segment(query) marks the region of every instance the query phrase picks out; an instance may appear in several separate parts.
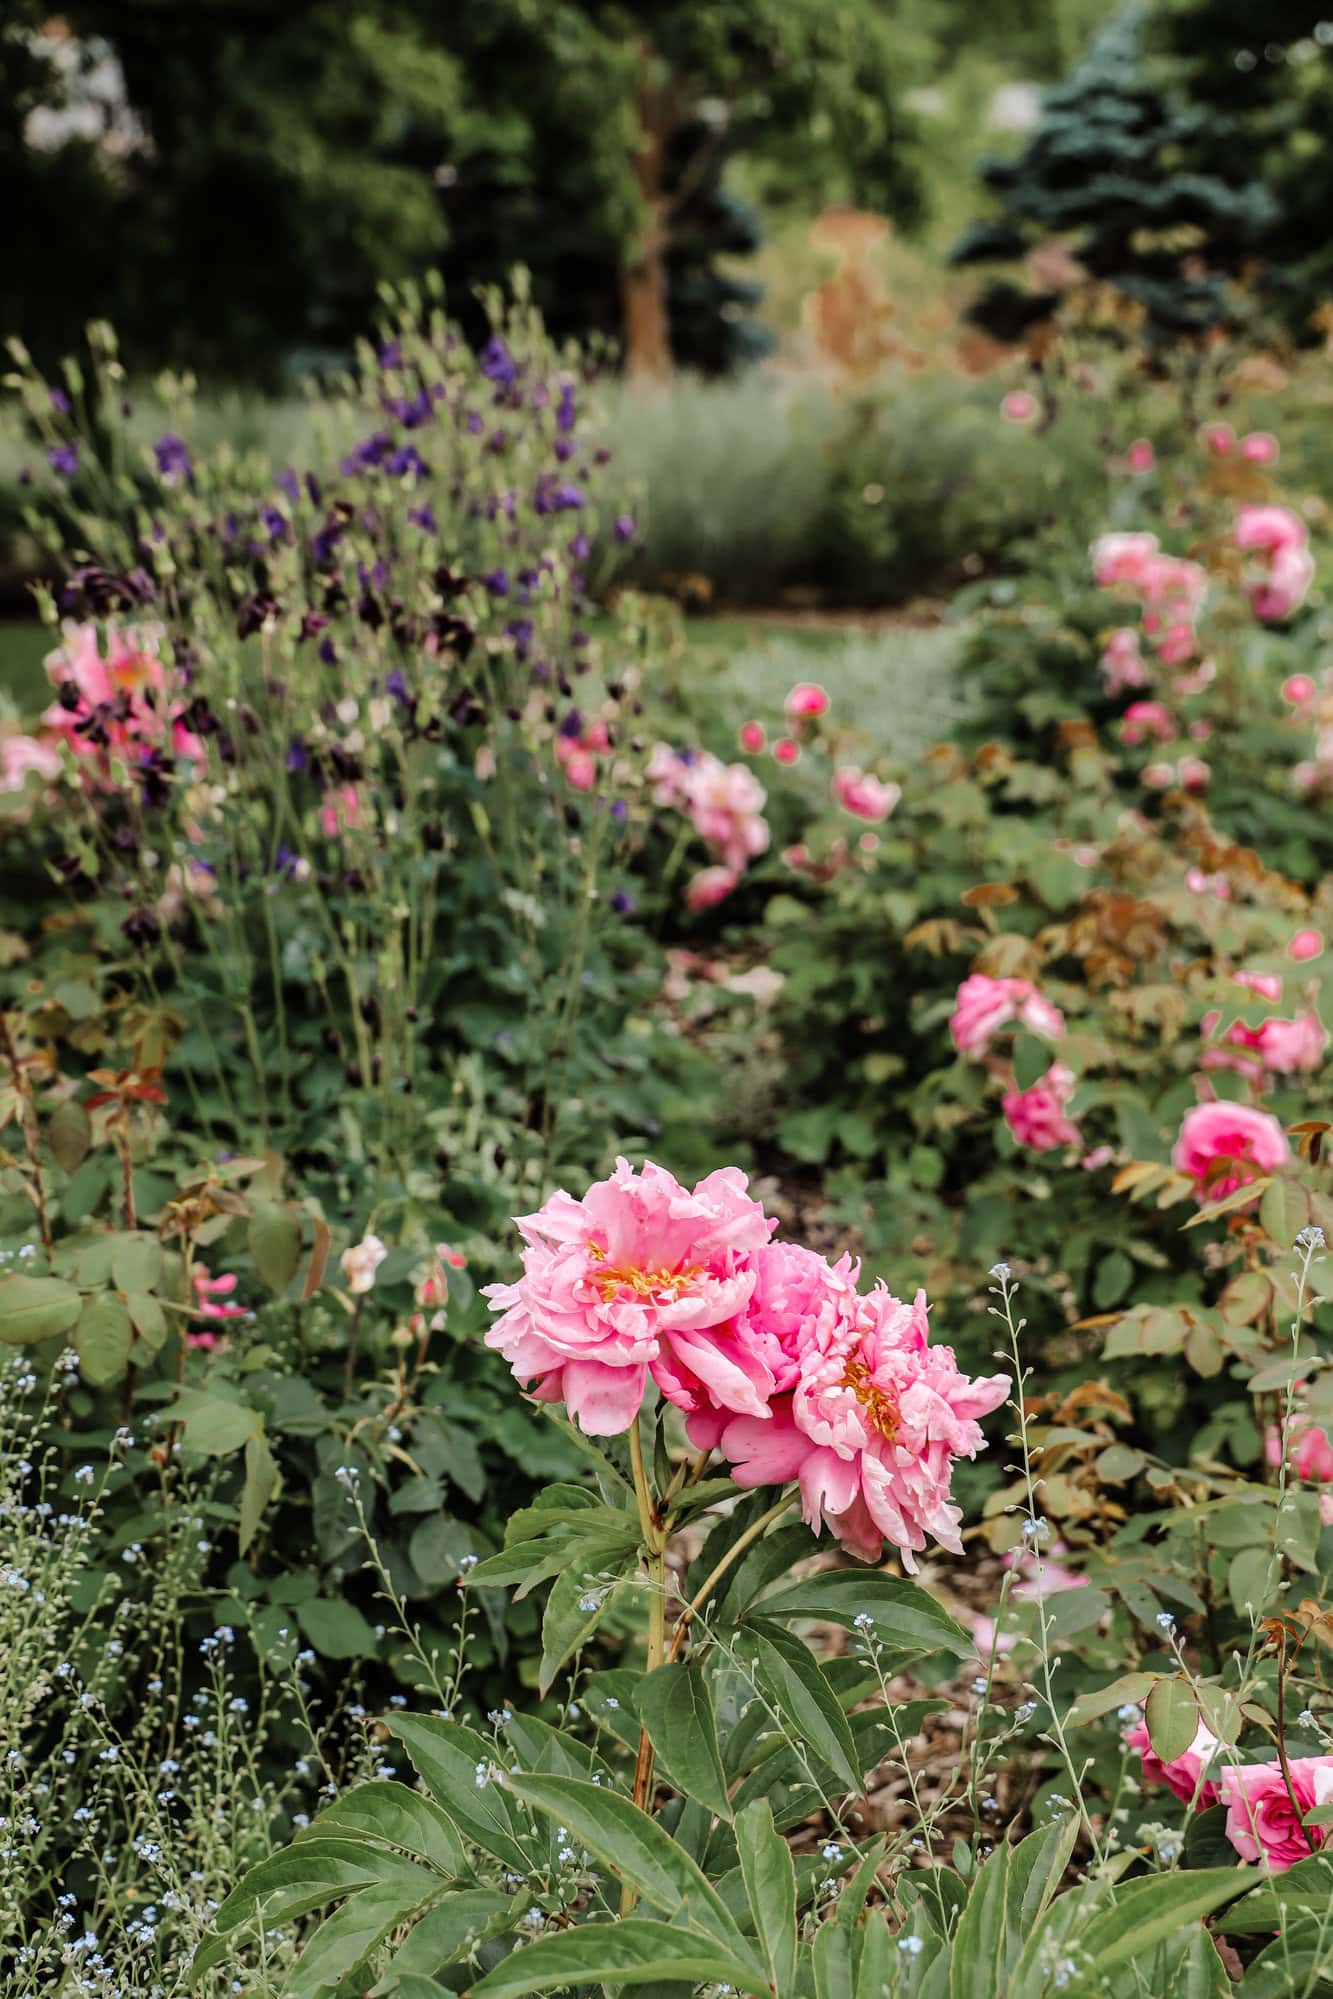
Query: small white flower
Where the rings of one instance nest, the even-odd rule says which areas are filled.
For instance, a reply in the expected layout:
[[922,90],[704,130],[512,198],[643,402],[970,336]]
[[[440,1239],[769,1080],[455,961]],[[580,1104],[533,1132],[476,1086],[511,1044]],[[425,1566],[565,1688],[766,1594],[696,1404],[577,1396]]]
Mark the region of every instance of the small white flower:
[[373,1286],[378,1268],[388,1253],[384,1244],[376,1235],[368,1234],[361,1242],[343,1252],[340,1260],[342,1269],[347,1279],[349,1291],[354,1295],[368,1293]]

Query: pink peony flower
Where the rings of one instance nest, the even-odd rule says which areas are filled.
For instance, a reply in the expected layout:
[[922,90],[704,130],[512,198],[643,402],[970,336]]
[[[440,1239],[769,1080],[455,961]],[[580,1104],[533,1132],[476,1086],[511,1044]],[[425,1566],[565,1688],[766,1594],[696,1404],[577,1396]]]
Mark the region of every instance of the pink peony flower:
[[1006,1376],[970,1379],[959,1372],[951,1348],[929,1346],[925,1293],[907,1306],[878,1285],[865,1298],[853,1296],[842,1266],[826,1275],[834,1297],[815,1317],[812,1335],[803,1341],[793,1391],[775,1399],[766,1421],[743,1415],[726,1424],[720,1441],[739,1485],[752,1486],[798,1480],[805,1521],[818,1532],[825,1523],[850,1552],[869,1562],[881,1559],[885,1540],[896,1549],[909,1573],[929,1536],[953,1552],[961,1552],[960,1509],[949,1500],[952,1461],[958,1456],[973,1456],[984,1440],[977,1419],[1000,1405],[1010,1389]]
[[765,1245],[775,1225],[748,1195],[746,1177],[733,1167],[713,1172],[688,1192],[672,1175],[649,1161],[638,1174],[620,1158],[613,1173],[579,1200],[557,1191],[537,1213],[517,1220],[526,1244],[523,1277],[514,1285],[494,1284],[484,1289],[497,1318],[485,1337],[540,1400],[561,1401],[588,1435],[616,1434],[628,1428],[637,1415],[651,1369],[662,1374],[663,1392],[673,1399],[702,1382],[714,1404],[764,1421],[768,1410],[763,1362],[738,1343],[728,1324],[747,1306],[756,1282],[749,1255]]
[[1220,1801],[1227,1806],[1226,1836],[1244,1862],[1262,1861],[1272,1872],[1284,1871],[1322,1845],[1326,1836],[1326,1828],[1302,1826],[1302,1815],[1333,1797],[1333,1757],[1289,1758],[1290,1790],[1279,1762],[1223,1768],[1219,1780]]
[[1003,397],[1000,406],[1001,414],[1009,421],[1023,423],[1030,421],[1037,415],[1039,406],[1035,397],[1025,390],[1012,390]]
[[1156,700],[1142,700],[1131,703],[1122,717],[1121,728],[1122,740],[1131,747],[1149,739],[1163,744],[1172,740],[1177,733],[1175,721],[1164,704]]
[[1199,1103],[1186,1112],[1172,1156],[1172,1165],[1195,1181],[1197,1199],[1203,1204],[1223,1199],[1263,1174],[1278,1168],[1291,1156],[1287,1138],[1276,1118],[1249,1105],[1225,1102]]
[[744,751],[751,754],[757,754],[763,750],[766,740],[765,731],[759,722],[752,720],[744,723],[739,730],[739,744]]
[[1039,1081],[1024,1091],[1010,1091],[1003,1099],[1003,1115],[1017,1143],[1034,1150],[1043,1151],[1080,1143],[1080,1134],[1076,1126],[1065,1114],[1065,1108],[1077,1082],[1072,1072],[1062,1064],[1055,1063]]
[[1284,699],[1292,706],[1300,706],[1312,699],[1316,691],[1315,681],[1307,674],[1296,674],[1287,677],[1282,683],[1281,692]]
[[1240,453],[1243,458],[1253,463],[1273,463],[1277,461],[1280,449],[1277,439],[1268,433],[1256,432],[1245,435],[1240,442]]
[[751,770],[743,764],[726,765],[704,752],[691,763],[686,792],[686,808],[698,834],[727,869],[736,875],[743,871],[749,860],[766,851],[769,843],[769,827],[762,816],[767,794]]
[[732,893],[739,879],[738,874],[721,865],[705,868],[695,873],[686,884],[685,895],[686,906],[694,912],[716,906]]
[[794,723],[802,719],[822,716],[828,710],[830,703],[828,694],[822,686],[812,683],[799,683],[790,690],[784,702],[784,711],[789,721]]
[[1143,1778],[1147,1783],[1167,1785],[1178,1799],[1203,1811],[1219,1801],[1220,1794],[1218,1781],[1202,1775],[1220,1747],[1219,1739],[1201,1724],[1188,1750],[1175,1759],[1164,1763],[1152,1747],[1146,1722],[1141,1719],[1123,1730],[1121,1738],[1126,1747],[1137,1752],[1141,1757]]
[[1015,1018],[1028,1031],[1054,1038],[1064,1033],[1064,1019],[1059,1009],[1043,998],[1030,981],[1022,978],[995,978],[976,972],[964,980],[958,990],[949,1029],[957,1052],[975,1059],[984,1054],[997,1030]]
[[1130,469],[1136,472],[1146,472],[1152,470],[1155,463],[1155,453],[1153,445],[1147,439],[1139,438],[1131,444],[1126,454],[1126,462]]
[[1307,961],[1322,954],[1323,940],[1320,933],[1312,929],[1303,929],[1294,934],[1287,947],[1289,956],[1298,961]]
[[883,821],[894,810],[901,796],[901,787],[894,783],[883,783],[873,775],[852,766],[844,766],[834,771],[831,788],[837,801],[849,814],[871,821]]

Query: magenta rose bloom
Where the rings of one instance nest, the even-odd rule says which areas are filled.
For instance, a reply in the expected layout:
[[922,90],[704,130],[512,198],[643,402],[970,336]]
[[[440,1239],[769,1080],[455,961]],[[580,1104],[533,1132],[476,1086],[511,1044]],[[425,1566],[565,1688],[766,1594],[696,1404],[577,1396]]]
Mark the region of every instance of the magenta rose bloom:
[[1196,1182],[1196,1197],[1202,1204],[1223,1199],[1266,1172],[1280,1167],[1291,1154],[1285,1134],[1276,1118],[1249,1105],[1226,1102],[1196,1104],[1185,1115],[1172,1156],[1172,1165]]
[[1303,1815],[1333,1797],[1333,1756],[1289,1759],[1291,1786],[1299,1811],[1295,1809],[1279,1762],[1223,1768],[1219,1780],[1220,1801],[1227,1806],[1225,1834],[1243,1861],[1261,1861],[1272,1871],[1285,1871],[1324,1843],[1326,1828],[1302,1826]]
[[1140,1720],[1122,1731],[1122,1742],[1141,1756],[1143,1777],[1146,1782],[1167,1785],[1176,1797],[1186,1803],[1195,1802],[1200,1811],[1219,1802],[1219,1783],[1202,1775],[1220,1746],[1218,1739],[1201,1724],[1188,1750],[1169,1762],[1163,1762],[1153,1749],[1145,1720]]

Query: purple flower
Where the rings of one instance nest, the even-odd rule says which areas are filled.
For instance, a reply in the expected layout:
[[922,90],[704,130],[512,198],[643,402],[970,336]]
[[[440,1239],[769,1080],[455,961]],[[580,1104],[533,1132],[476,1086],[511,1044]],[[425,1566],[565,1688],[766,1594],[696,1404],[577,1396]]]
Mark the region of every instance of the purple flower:
[[438,533],[438,523],[432,507],[428,501],[421,505],[407,510],[407,521],[427,533],[432,534]]
[[305,476],[305,483],[308,496],[312,505],[318,507],[321,503],[321,488],[314,472],[307,472]]
[[385,683],[386,692],[403,706],[409,706],[411,699],[405,676],[400,670],[394,669],[386,676]]
[[386,369],[396,369],[401,367],[403,360],[401,348],[397,341],[389,341],[380,346],[378,358],[381,366]]
[[300,863],[300,857],[284,843],[279,846],[275,859],[275,873],[291,878],[296,876]]
[[633,912],[635,905],[633,898],[625,891],[621,890],[613,893],[610,899],[610,906],[615,913],[622,915],[627,915]]
[[427,476],[428,469],[414,446],[407,444],[401,446],[388,457],[385,468],[392,476],[403,476],[410,472],[419,477]]
[[260,518],[269,535],[271,542],[276,543],[284,542],[290,535],[290,525],[282,512],[274,507],[266,505],[260,509]]
[[584,728],[584,719],[578,709],[572,707],[560,724],[558,732],[562,737],[576,741],[582,736]]
[[503,385],[513,384],[518,374],[518,366],[503,339],[496,333],[483,350],[479,360],[480,371],[487,379]]
[[554,451],[558,462],[565,463],[574,455],[576,448],[574,441],[566,437],[560,437],[555,440]]
[[332,638],[326,637],[321,641],[318,651],[319,657],[323,663],[331,666],[337,664],[337,652]]
[[479,413],[471,411],[467,415],[467,428],[470,434],[479,435],[484,429],[484,420]]
[[298,637],[302,640],[317,636],[328,627],[330,620],[329,615],[312,609],[303,614]]
[[68,416],[71,411],[71,403],[68,394],[62,389],[57,387],[50,390],[50,401],[52,408],[60,414]]
[[591,553],[591,544],[587,536],[581,533],[573,537],[569,545],[569,552],[576,561],[585,561]]
[[504,629],[506,635],[514,639],[517,656],[521,660],[525,658],[533,637],[534,629],[532,622],[526,619],[517,619],[509,622]]
[[300,483],[295,469],[289,468],[276,476],[274,483],[288,498],[293,507],[299,504],[300,496]]
[[556,417],[557,431],[567,433],[574,429],[576,418],[574,383],[567,381],[562,386]]
[[19,470],[18,475],[18,484],[22,487],[26,487],[32,484],[32,472],[30,466],[24,465]]
[[69,443],[53,447],[47,454],[49,466],[56,472],[71,478],[77,474],[79,467],[79,456],[77,444]]
[[613,531],[616,541],[626,543],[634,538],[636,531],[636,524],[633,518],[627,515],[621,515],[616,518]]
[[381,465],[393,449],[393,439],[388,432],[376,432],[359,442],[343,460],[340,468],[344,476],[352,477]]
[[483,575],[481,580],[489,592],[496,597],[503,597],[509,594],[510,582],[507,572],[501,567]]
[[185,440],[176,434],[168,433],[159,438],[153,447],[158,472],[164,483],[170,485],[188,481],[192,476],[193,469],[191,455]]
[[618,798],[611,806],[611,815],[613,819],[622,824],[628,819],[628,810],[627,801]]

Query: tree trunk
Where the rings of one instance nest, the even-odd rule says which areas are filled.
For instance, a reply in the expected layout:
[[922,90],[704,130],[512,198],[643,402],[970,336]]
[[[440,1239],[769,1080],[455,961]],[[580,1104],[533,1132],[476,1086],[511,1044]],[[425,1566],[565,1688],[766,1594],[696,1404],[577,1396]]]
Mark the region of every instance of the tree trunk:
[[666,145],[680,113],[679,91],[673,79],[657,77],[658,60],[646,42],[639,45],[638,137],[630,164],[644,213],[638,238],[625,247],[620,284],[626,377],[634,381],[668,380],[672,370],[666,264],[669,230],[669,206],[661,182]]

